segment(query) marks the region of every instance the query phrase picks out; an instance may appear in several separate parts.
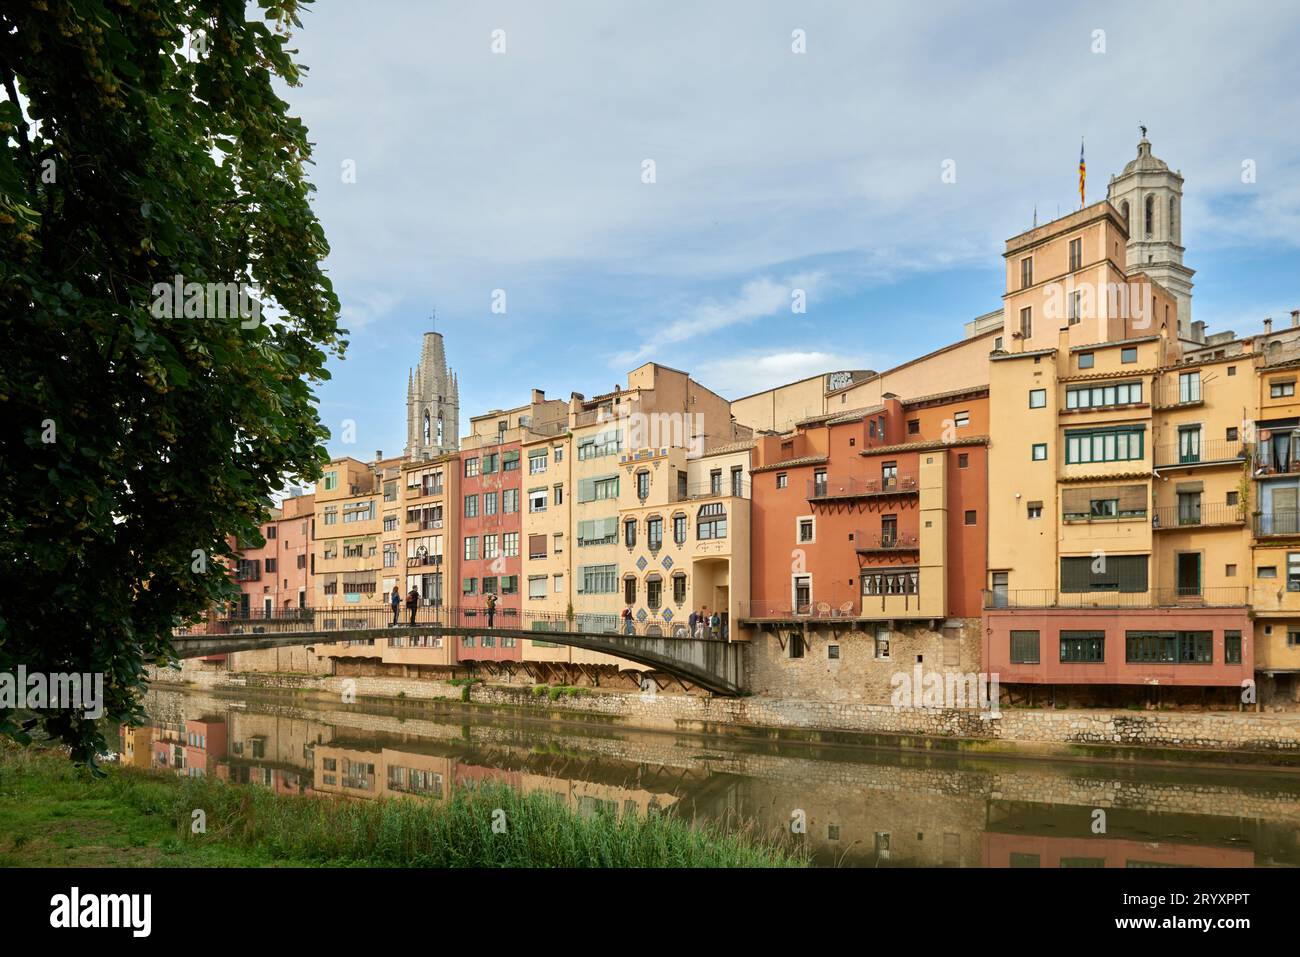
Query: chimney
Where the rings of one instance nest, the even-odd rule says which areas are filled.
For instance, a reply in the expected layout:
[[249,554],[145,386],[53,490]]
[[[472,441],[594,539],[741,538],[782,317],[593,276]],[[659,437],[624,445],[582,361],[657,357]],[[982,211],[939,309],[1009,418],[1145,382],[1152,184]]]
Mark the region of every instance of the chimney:
[[1271,317],[1264,319],[1264,334],[1267,335],[1271,334],[1272,330],[1272,321]]
[[1300,309],[1293,309],[1290,314],[1291,318],[1291,324],[1292,328],[1300,328]]
[[545,395],[543,390],[533,388],[531,395],[531,403],[535,405],[543,403],[545,400]]
[[382,450],[375,450],[375,461],[378,462],[382,460],[383,456]]

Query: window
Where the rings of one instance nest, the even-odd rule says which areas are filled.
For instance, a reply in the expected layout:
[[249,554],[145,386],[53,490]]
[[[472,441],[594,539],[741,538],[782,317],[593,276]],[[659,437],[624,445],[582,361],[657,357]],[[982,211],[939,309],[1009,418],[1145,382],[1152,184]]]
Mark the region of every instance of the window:
[[1237,564],[1225,564],[1225,577],[1237,577]]
[[579,440],[578,453],[579,460],[584,460],[616,454],[622,450],[622,438],[621,431],[616,428],[599,435]]
[[1032,445],[1031,460],[1036,461],[1043,461],[1047,460],[1047,443],[1036,443]]
[[890,634],[887,628],[882,627],[877,629],[874,642],[874,657],[879,660],[888,660],[890,657]]
[[650,472],[643,470],[636,473],[636,491],[638,499],[643,501],[648,498],[650,487]]
[[624,545],[629,548],[634,548],[636,544],[637,521],[634,519],[627,519],[624,523]]
[[581,578],[579,592],[585,594],[615,594],[617,590],[617,566],[613,564],[580,566],[578,571]]
[[685,543],[687,536],[687,516],[680,514],[673,517],[673,537],[676,544],[680,545]]
[[564,573],[557,573],[553,575],[553,591],[557,594],[562,594],[564,591]]
[[819,496],[827,494],[827,471],[824,469],[817,469],[814,473],[814,494]]
[[1069,241],[1069,270],[1073,272],[1079,270],[1082,264],[1082,245],[1081,238],[1076,238]]
[[397,545],[394,543],[385,543],[383,547],[383,566],[386,568],[396,567],[397,561]]
[[1199,402],[1202,397],[1200,372],[1190,372],[1179,374],[1179,403]]
[[861,595],[866,596],[910,595],[919,593],[919,569],[912,568],[895,570],[877,570],[864,573],[861,577]]
[[801,543],[811,543],[815,541],[815,526],[814,519],[810,518],[803,518],[798,520],[798,541]]
[[1119,501],[1116,497],[1115,499],[1091,499],[1089,517],[1094,519],[1103,518],[1114,518],[1118,516],[1119,510]]
[[553,485],[553,504],[557,506],[562,505],[564,500],[562,484]]
[[1224,632],[1225,648],[1225,663],[1230,664],[1238,664],[1242,663],[1242,636],[1240,631],[1236,630],[1228,630]]
[[269,541],[277,539],[277,526],[271,525],[266,527],[265,539]]
[[464,517],[474,517],[478,515],[478,495],[466,495],[464,501]]
[[624,604],[631,606],[636,603],[637,585],[636,579],[632,577],[628,577],[624,579],[624,591],[623,598]]
[[374,502],[370,501],[359,503],[351,503],[343,505],[343,523],[351,523],[372,520],[375,516]]
[[647,546],[652,551],[656,551],[662,547],[663,541],[663,519],[658,516],[647,519]]
[[507,532],[502,535],[502,553],[504,557],[518,557],[519,553],[520,532]]
[[1145,433],[1141,427],[1123,426],[1104,429],[1066,432],[1066,464],[1078,464],[1096,462],[1139,460],[1145,457],[1144,440]]
[[958,458],[958,469],[965,469],[969,467],[969,453],[959,453]]
[[1226,427],[1225,437],[1227,442],[1234,442],[1238,441],[1239,433],[1237,427]]
[[920,423],[919,419],[910,419],[907,423],[907,430],[908,434],[915,435],[920,433]]
[[548,491],[546,487],[529,490],[529,513],[545,512],[547,509],[547,499]]
[[1033,262],[1032,257],[1027,257],[1020,260],[1021,274],[1021,288],[1026,288],[1033,285]]
[[398,517],[394,515],[384,516],[383,525],[383,531],[388,532],[393,531],[397,531],[399,522]]
[[959,428],[969,426],[970,419],[968,411],[958,411],[954,417],[954,425]]
[[662,581],[657,578],[646,581],[646,605],[651,609],[657,609],[661,607],[662,603]]
[[966,510],[964,514],[964,524],[971,527],[977,523],[977,514],[976,510]]
[[618,533],[618,517],[613,517],[579,521],[577,531],[577,545],[581,547],[597,545],[611,545],[617,543]]
[[537,474],[546,472],[548,462],[547,449],[529,450],[529,474]]
[[553,539],[552,550],[553,554],[563,554],[563,532],[555,532],[553,535]]
[[1060,558],[1061,592],[1066,593],[1105,591],[1128,593],[1140,593],[1148,591],[1148,555],[1134,555],[1130,556],[1108,556],[1104,558],[1095,558],[1091,556],[1065,557]]
[[685,574],[675,574],[673,577],[673,600],[675,604],[680,605],[684,604],[686,600],[686,590],[687,580]]
[[1126,661],[1130,663],[1194,663],[1211,664],[1213,643],[1211,631],[1127,631],[1126,636]]
[[548,579],[546,575],[528,576],[528,595],[529,599],[545,599],[547,592],[547,583]]
[[482,456],[481,475],[495,474],[498,470],[498,453],[491,453]]
[[529,543],[529,559],[544,559],[547,554],[545,534],[530,534],[528,539]]
[[1178,431],[1179,441],[1179,463],[1196,463],[1201,461],[1201,430],[1199,425],[1195,426],[1180,426]]
[[520,454],[518,450],[504,452],[502,455],[501,464],[503,472],[515,471],[519,470]]
[[722,469],[715,469],[710,471],[710,495],[720,495],[722,492]]
[[465,477],[473,477],[479,475],[480,461],[477,457],[466,459],[464,463],[464,473]]
[[464,538],[464,559],[470,561],[478,559],[478,540],[477,536],[472,536]]
[[1040,635],[1038,630],[1013,630],[1010,634],[1010,659],[1013,664],[1040,664]]
[[1295,380],[1287,381],[1274,381],[1270,382],[1270,398],[1290,397],[1295,395]]
[[1029,502],[1027,505],[1027,518],[1032,520],[1041,519],[1043,506],[1041,502]]
[[898,469],[896,462],[884,462],[881,468],[881,480],[882,488],[893,488],[897,485]]
[[1104,661],[1104,652],[1105,636],[1103,631],[1061,631],[1059,636],[1060,648],[1060,663],[1099,663]]
[[484,493],[483,500],[483,515],[494,515],[497,513],[498,493],[494,491]]
[[838,660],[840,657],[840,646],[837,644],[831,644],[827,646],[827,654],[828,660]]
[[464,578],[462,590],[464,595],[470,595],[477,594],[477,579],[472,577],[470,578]]
[[496,576],[487,576],[482,579],[482,593],[485,595],[498,593],[498,584]]
[[1019,318],[1020,324],[1020,332],[1023,339],[1028,339],[1032,338],[1032,311],[1031,307],[1025,307],[1020,310]]
[[272,573],[277,571],[277,559],[273,558],[266,558],[264,568],[267,573]]
[[1032,389],[1029,393],[1029,408],[1034,409],[1046,407],[1046,389]]
[[1083,317],[1083,291],[1072,291],[1067,301],[1067,325],[1073,325],[1079,323]]
[[324,491],[336,491],[338,487],[338,474],[336,471],[326,472],[324,478]]
[[995,337],[994,344],[994,351],[1002,351],[1003,347],[1003,336]]
[[1093,352],[1085,352],[1078,355],[1077,365],[1080,370],[1094,368],[1095,356]]
[[1287,552],[1287,591],[1291,592],[1296,591],[1300,591],[1300,552]]
[[502,512],[505,514],[517,513],[519,509],[519,501],[520,489],[507,489],[502,491]]
[[1137,362],[1137,351],[1136,347],[1125,347],[1121,349],[1121,364],[1131,364]]
[[737,466],[731,469],[731,496],[740,498],[744,496],[744,482],[743,478],[744,472],[742,467]]
[[1277,566],[1257,566],[1256,577],[1263,579],[1275,579],[1277,576]]
[[553,451],[554,453],[553,459],[557,464],[563,461],[564,455],[564,451],[563,447],[555,447]]
[[776,476],[776,489],[783,489],[788,487],[788,473],[778,473]]
[[697,513],[697,540],[723,539],[727,537],[727,522],[723,503],[710,503],[700,507]]
[[1073,388],[1067,389],[1067,400],[1066,405],[1068,409],[1091,408],[1142,403],[1142,382],[1132,382],[1115,384]]

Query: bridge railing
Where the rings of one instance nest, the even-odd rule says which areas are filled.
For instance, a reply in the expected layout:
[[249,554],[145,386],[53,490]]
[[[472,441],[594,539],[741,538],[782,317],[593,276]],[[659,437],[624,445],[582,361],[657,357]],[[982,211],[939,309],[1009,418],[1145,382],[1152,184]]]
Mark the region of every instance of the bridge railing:
[[542,612],[498,606],[490,616],[486,604],[448,605],[423,602],[413,610],[401,605],[395,618],[390,604],[346,604],[324,608],[276,609],[269,614],[254,609],[246,613],[222,614],[208,620],[207,635],[263,635],[337,631],[342,632],[395,628],[402,629],[429,627],[472,629],[476,631],[517,630],[545,632],[573,632],[617,639],[621,637],[666,637],[717,641],[728,640],[724,629],[701,624],[693,632],[686,619],[666,620],[635,615],[628,621],[618,614]]

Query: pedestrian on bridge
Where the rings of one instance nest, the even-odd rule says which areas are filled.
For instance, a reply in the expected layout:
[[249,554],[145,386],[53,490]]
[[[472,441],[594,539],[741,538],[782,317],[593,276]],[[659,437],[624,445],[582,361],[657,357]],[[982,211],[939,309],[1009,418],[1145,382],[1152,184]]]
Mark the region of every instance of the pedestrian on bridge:
[[721,637],[721,619],[716,609],[710,619],[709,638]]
[[699,638],[700,615],[693,609],[688,619],[689,631],[690,636],[694,638]]
[[624,633],[629,636],[634,634],[634,621],[631,606],[626,606],[622,613],[622,617],[624,624]]
[[392,620],[389,627],[398,625],[401,601],[400,594],[398,587],[395,584],[391,593],[390,600],[392,615]]
[[493,628],[493,624],[497,599],[496,594],[489,594],[486,599],[486,603],[487,625],[489,629]]
[[415,624],[416,614],[419,602],[419,592],[413,587],[408,594],[406,598],[406,606],[409,612],[409,624],[414,627]]

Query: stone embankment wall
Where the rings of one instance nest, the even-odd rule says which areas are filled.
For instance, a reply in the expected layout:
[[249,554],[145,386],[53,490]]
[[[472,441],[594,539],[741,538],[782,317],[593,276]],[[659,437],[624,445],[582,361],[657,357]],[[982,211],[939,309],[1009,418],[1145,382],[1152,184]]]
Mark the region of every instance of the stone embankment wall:
[[[542,718],[605,721],[620,727],[722,733],[736,730],[761,733],[780,730],[806,732],[803,737],[852,740],[853,735],[878,735],[897,739],[900,745],[938,750],[1003,752],[1021,749],[1055,755],[1104,748],[1113,759],[1115,749],[1134,748],[1300,754],[1300,714],[1092,711],[1003,709],[995,720],[975,711],[918,708],[898,709],[880,705],[761,696],[734,699],[706,698],[690,695],[627,693],[585,689],[579,696],[554,700],[533,694],[530,686],[473,684],[469,699],[473,704],[521,709]],[[359,697],[461,700],[464,688],[445,681],[375,676],[332,677],[256,673],[156,671],[154,679],[217,690],[289,689]]]

